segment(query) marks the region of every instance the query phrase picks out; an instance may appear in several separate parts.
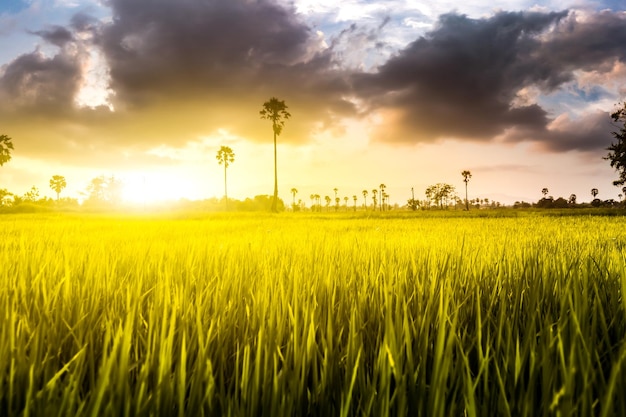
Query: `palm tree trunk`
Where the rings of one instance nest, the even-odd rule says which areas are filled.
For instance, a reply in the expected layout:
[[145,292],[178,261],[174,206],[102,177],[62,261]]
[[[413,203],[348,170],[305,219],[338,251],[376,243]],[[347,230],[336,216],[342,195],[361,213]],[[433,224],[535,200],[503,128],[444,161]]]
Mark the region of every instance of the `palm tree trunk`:
[[227,184],[227,165],[225,161],[224,166],[224,171],[225,169],[224,178],[225,196],[225,201],[226,211],[228,211],[228,203]]
[[276,136],[276,132],[274,129],[274,178],[274,192],[272,204],[271,208],[272,212],[277,212],[278,185],[277,178],[277,153]]

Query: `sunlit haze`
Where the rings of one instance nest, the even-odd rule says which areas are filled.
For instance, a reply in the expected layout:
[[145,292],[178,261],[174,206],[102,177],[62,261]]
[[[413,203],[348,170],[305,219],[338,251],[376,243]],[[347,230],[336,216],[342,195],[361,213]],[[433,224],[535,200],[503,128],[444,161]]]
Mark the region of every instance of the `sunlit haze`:
[[3,0],[0,4],[0,132],[13,138],[12,160],[0,168],[0,187],[20,195],[37,186],[42,196],[57,197],[48,184],[52,175],[63,175],[68,183],[61,195],[83,200],[90,181],[97,176],[122,180],[121,198],[129,204],[144,205],[179,199],[200,200],[224,195],[224,168],[215,158],[220,145],[232,148],[236,158],[228,168],[228,196],[237,199],[273,193],[273,140],[271,123],[258,117],[262,104],[272,96],[285,101],[291,115],[278,139],[278,195],[286,202],[292,201],[291,188],[299,190],[296,198],[309,205],[311,194],[350,197],[386,184],[391,203],[405,204],[413,188],[416,198],[423,198],[426,186],[444,181],[460,190],[464,187],[461,171],[470,170],[469,196],[507,203],[538,200],[544,187],[556,198],[577,194],[579,202],[592,200],[590,189],[599,188],[599,199],[616,199],[621,191],[611,183],[618,176],[603,157],[612,140],[609,114],[626,95],[626,4],[618,0],[432,2],[408,0],[369,1],[365,0],[335,1],[99,0]]

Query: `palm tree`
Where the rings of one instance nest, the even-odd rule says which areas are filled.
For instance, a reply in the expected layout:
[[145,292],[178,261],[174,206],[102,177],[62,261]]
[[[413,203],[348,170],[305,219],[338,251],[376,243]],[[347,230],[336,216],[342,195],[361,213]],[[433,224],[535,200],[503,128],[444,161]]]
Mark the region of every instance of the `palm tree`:
[[326,205],[327,209],[328,212],[329,210],[329,206],[331,202],[331,198],[328,196],[323,197],[325,198]]
[[291,188],[291,192],[293,197],[293,200],[292,207],[295,212],[296,203],[295,205],[295,197],[298,192],[299,191],[295,188]]
[[221,146],[217,153],[216,158],[221,166],[222,163],[224,166],[224,179],[225,197],[225,201],[226,209],[228,212],[228,206],[227,183],[227,169],[229,165],[234,162],[235,155],[231,148],[227,146]]
[[376,189],[372,189],[372,191],[373,197],[372,195],[373,203],[373,209],[375,212],[377,205],[377,196],[378,190]]
[[320,213],[321,211],[321,196],[319,194],[315,194],[315,198],[317,202],[317,208]]
[[386,188],[386,185],[383,183],[382,182],[379,186],[380,190],[380,203],[381,211],[385,210],[384,209],[384,200],[383,195]]
[[344,196],[344,199],[346,211],[347,211],[348,206],[347,208],[347,206],[349,198],[346,196]]
[[471,172],[467,170],[463,170],[461,174],[463,176],[463,180],[465,183],[466,198],[465,199],[466,206],[466,210],[469,211],[468,192],[468,185],[469,181],[472,176]]
[[354,211],[356,211],[357,200],[357,196],[355,195],[353,195],[354,207]]
[[542,191],[541,191],[544,197],[545,199],[546,197],[549,192],[548,188],[543,188]]
[[363,190],[362,193],[364,200],[364,207],[366,211],[367,209],[367,198],[368,192],[367,190]]
[[315,210],[314,209],[315,194],[310,194],[311,206],[311,211]]
[[261,111],[260,112],[261,119],[269,120],[272,122],[274,145],[274,194],[271,208],[273,212],[277,212],[278,189],[277,172],[277,152],[276,139],[281,133],[285,123],[285,120],[289,119],[291,115],[287,110],[287,106],[285,102],[274,97],[271,97],[269,101],[265,102]]
[[340,202],[340,198],[338,197],[336,197],[335,200],[335,211],[338,211]]
[[599,192],[597,188],[592,188],[591,190],[591,194],[593,197],[595,199]]
[[9,161],[10,161],[11,157],[11,152],[14,148],[13,145],[12,140],[9,136],[5,135],[0,135],[0,167]]
[[50,188],[54,190],[56,192],[57,196],[57,201],[59,201],[60,192],[67,186],[65,177],[59,175],[54,175],[50,180]]

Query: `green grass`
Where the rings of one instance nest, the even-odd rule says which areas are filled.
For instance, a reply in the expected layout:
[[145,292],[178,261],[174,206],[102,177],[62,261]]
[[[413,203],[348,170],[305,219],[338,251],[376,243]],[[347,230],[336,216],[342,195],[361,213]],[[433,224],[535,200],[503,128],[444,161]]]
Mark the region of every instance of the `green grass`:
[[469,213],[450,216],[337,214],[123,216],[42,214],[0,216],[0,416],[133,416],[310,415],[547,416],[626,415],[626,315],[623,294],[626,289],[626,217],[548,217],[536,212],[515,217],[483,217]]

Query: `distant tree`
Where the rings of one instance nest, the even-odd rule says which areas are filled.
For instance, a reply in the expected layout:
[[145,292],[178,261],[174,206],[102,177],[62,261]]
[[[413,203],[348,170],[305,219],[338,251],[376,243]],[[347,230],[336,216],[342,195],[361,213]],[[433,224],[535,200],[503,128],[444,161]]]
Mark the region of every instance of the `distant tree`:
[[372,194],[373,206],[373,210],[375,211],[377,207],[377,197],[378,189],[372,189]]
[[329,207],[331,202],[332,201],[330,196],[326,196],[324,197],[325,199],[327,211],[329,211]]
[[9,136],[2,134],[4,135],[0,135],[0,166],[1,166],[10,161],[11,157],[11,153],[14,149],[13,145],[12,140]]
[[340,202],[340,198],[338,197],[336,197],[335,200],[335,211],[338,211]]
[[290,113],[287,110],[287,106],[285,102],[274,97],[271,97],[269,101],[265,102],[261,111],[260,112],[261,119],[269,120],[272,122],[274,145],[274,192],[271,210],[275,212],[279,211],[277,206],[278,198],[277,163],[277,153],[276,138],[281,134],[284,127],[285,121],[291,117]]
[[227,169],[230,164],[234,162],[235,158],[235,154],[231,148],[227,146],[221,146],[217,153],[216,158],[219,164],[224,166],[224,174],[225,204],[227,212],[228,210],[228,205],[227,182]]
[[7,203],[8,197],[14,195],[7,190],[5,189],[0,189],[0,206],[3,206]]
[[296,210],[295,197],[298,192],[298,190],[294,187],[295,188],[291,188],[290,192],[292,193],[293,201],[292,203],[292,207],[294,211]]
[[[429,186],[425,191],[426,197],[430,200],[437,206],[440,208],[447,208],[449,200],[455,195],[455,189],[453,185],[442,183],[437,183],[439,184]],[[472,200],[477,201],[478,199]]]
[[548,188],[543,188],[542,191],[541,191],[544,197],[545,198],[549,192]]
[[465,184],[465,194],[466,194],[465,198],[466,210],[469,211],[468,191],[468,185],[469,181],[472,176],[471,172],[467,170],[463,170],[461,174],[463,176],[463,180]]
[[321,196],[319,194],[315,194],[315,198],[317,202],[318,207],[318,211],[321,212]]
[[384,211],[384,192],[386,188],[386,185],[383,183],[382,182],[379,186],[380,192],[380,207],[381,211]]
[[576,205],[577,201],[577,197],[576,194],[572,194],[569,196],[568,203],[568,204],[572,205]]
[[310,194],[311,206],[311,211],[315,210],[314,209],[315,201],[315,194]]
[[368,190],[363,190],[362,193],[364,200],[364,207],[366,211],[367,209],[367,202]]
[[60,197],[60,193],[66,186],[66,180],[64,176],[58,175],[54,175],[50,180],[49,184],[51,189],[55,191],[57,195],[57,200],[58,202]]
[[611,132],[612,136],[616,139],[616,142],[611,144],[607,149],[609,152],[604,159],[610,161],[610,165],[618,171],[619,176],[618,180],[613,181],[613,185],[617,186],[626,184],[626,102],[620,104],[622,106],[615,111],[610,116],[614,123],[620,123],[615,127],[619,130]]
[[32,186],[30,190],[24,194],[23,199],[25,201],[29,202],[34,203],[38,200],[39,196],[39,191],[37,187],[36,186]]
[[344,201],[346,210],[347,212],[347,206],[349,198],[346,196],[344,196]]
[[356,195],[353,195],[354,207],[354,211],[356,211],[357,207],[357,201],[358,199]]
[[599,194],[599,190],[596,188],[592,188],[591,190],[591,194],[594,199],[595,199],[598,194]]

